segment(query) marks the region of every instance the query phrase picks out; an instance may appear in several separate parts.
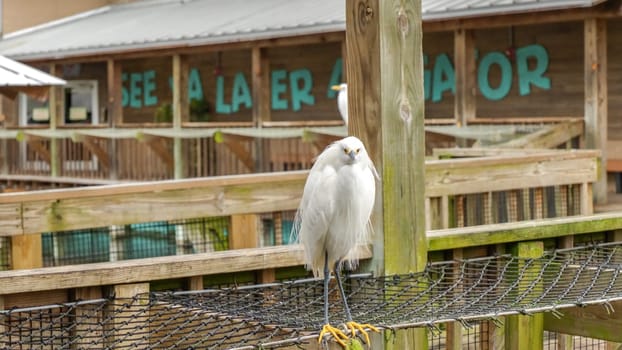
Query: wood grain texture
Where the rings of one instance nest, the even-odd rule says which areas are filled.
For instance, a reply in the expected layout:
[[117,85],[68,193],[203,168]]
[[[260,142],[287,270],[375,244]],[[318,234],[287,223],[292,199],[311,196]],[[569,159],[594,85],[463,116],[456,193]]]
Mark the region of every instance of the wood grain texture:
[[476,103],[475,94],[477,90],[476,84],[477,78],[475,56],[475,43],[473,31],[471,30],[458,29],[454,33],[454,55],[455,77],[455,85],[456,89],[454,105],[454,116],[458,125],[467,125],[467,121],[476,117]]
[[302,194],[307,171],[235,176],[185,180],[103,186],[97,187],[7,194],[3,194],[0,204],[0,232],[4,235],[15,235],[31,233],[70,230],[75,229],[165,220],[184,219],[208,216],[223,216],[248,213],[258,213],[296,209]]
[[[296,266],[300,266],[304,264],[302,247],[298,245],[289,245],[249,249],[245,249],[186,255],[161,257],[110,262],[34,269],[0,271],[0,295],[18,293],[49,290],[134,283],[226,273],[254,270],[261,270]],[[369,259],[368,249],[361,249],[360,253],[363,259]]]
[[622,213],[612,211],[612,213],[545,219],[508,223],[503,223],[448,229],[432,230],[428,232],[429,251],[434,251],[506,243],[519,241],[538,240],[579,234],[612,231],[622,228]]
[[600,171],[598,180],[594,186],[595,204],[607,203],[607,176],[606,171],[608,131],[607,124],[607,37],[606,20],[593,18],[584,20],[584,75],[585,107],[585,138],[586,148],[599,149],[603,152],[601,156],[603,160],[600,165]]

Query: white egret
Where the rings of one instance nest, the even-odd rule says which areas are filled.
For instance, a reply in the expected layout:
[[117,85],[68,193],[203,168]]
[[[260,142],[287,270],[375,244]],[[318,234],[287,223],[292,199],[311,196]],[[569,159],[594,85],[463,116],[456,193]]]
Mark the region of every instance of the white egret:
[[344,121],[346,126],[348,125],[348,99],[347,86],[346,82],[341,84],[332,86],[331,89],[337,91],[338,91],[337,102],[339,111],[341,116]]
[[328,287],[330,272],[334,272],[344,305],[346,316],[346,326],[354,337],[357,329],[363,334],[368,344],[369,338],[365,328],[378,331],[374,326],[354,322],[347,303],[339,272],[344,262],[353,268],[358,262],[356,246],[370,244],[372,230],[369,222],[375,198],[375,182],[377,174],[373,164],[363,144],[358,138],[350,136],[335,142],[326,148],[317,158],[310,172],[306,182],[294,229],[299,241],[304,247],[306,267],[312,270],[315,276],[324,278],[324,313],[325,323],[319,337],[320,342],[326,333],[332,334],[336,341],[345,347],[348,337],[345,333],[329,324],[328,309]]

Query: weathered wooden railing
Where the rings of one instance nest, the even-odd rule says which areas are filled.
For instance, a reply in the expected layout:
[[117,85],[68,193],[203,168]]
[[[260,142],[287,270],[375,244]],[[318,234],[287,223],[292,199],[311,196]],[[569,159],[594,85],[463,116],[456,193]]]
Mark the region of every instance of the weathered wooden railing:
[[[26,257],[36,244],[40,231],[71,230],[104,225],[118,225],[159,220],[187,219],[208,216],[232,216],[231,237],[239,247],[256,244],[256,214],[287,211],[296,209],[306,177],[306,171],[145,183],[6,194],[0,195],[0,233],[12,240],[14,258],[22,251]],[[0,309],[15,306],[30,306],[106,296],[108,285],[118,298],[128,297],[150,290],[150,282],[166,280],[184,281],[185,288],[198,289],[204,286],[204,276],[254,271],[258,282],[274,280],[277,270],[302,265],[301,247],[289,245],[100,263],[43,268],[0,271]],[[577,193],[581,196],[589,195],[589,184],[592,180],[597,153],[588,151],[572,151],[494,157],[494,163],[485,158],[439,160],[428,162],[429,182],[428,203],[451,201],[452,192],[441,192],[451,189],[459,195],[484,192],[578,184],[586,189]],[[622,213],[592,215],[533,219],[522,221],[428,230],[428,242],[430,259],[439,259],[481,256],[512,248],[519,252],[522,243],[531,247],[536,240],[550,246],[566,247],[573,244],[574,237],[590,236],[590,240],[621,240]],[[435,222],[442,222],[442,217],[450,217],[450,213],[430,210],[427,215]],[[448,338],[461,336],[454,324],[448,324]],[[587,334],[579,329],[569,329],[568,333]],[[503,171],[493,171],[493,163],[500,164]],[[555,329],[548,318],[544,328]],[[548,196],[542,196],[543,206],[547,204]],[[586,203],[583,214],[590,214]],[[438,199],[439,195],[446,196],[448,200]],[[465,210],[471,204],[467,200]],[[567,176],[563,172],[575,173]]]

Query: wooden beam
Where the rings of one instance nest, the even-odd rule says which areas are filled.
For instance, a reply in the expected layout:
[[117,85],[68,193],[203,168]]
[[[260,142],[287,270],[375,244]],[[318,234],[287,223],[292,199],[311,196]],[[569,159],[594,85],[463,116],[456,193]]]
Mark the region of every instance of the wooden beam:
[[[422,271],[427,261],[425,210],[424,166],[425,146],[423,84],[423,67],[421,13],[421,1],[381,0],[346,0],[346,35],[347,55],[346,70],[348,81],[349,133],[362,139],[382,178],[381,201],[377,200],[373,218],[376,237],[374,244],[374,259],[371,268],[383,275]],[[412,348],[427,349],[426,329],[420,328],[398,331],[394,340],[383,341],[386,347],[400,349]]]
[[258,239],[259,217],[255,214],[240,214],[231,216],[231,227],[229,235],[229,249],[235,249],[254,248],[258,247]]
[[[187,57],[177,54],[172,56],[173,94],[173,103],[172,107],[173,113],[173,129],[181,129],[183,122],[189,122],[189,117],[190,107],[188,97],[188,78],[189,70]],[[173,140],[174,179],[180,179],[186,177],[185,171],[186,155],[183,151],[183,140],[176,136]]]
[[115,348],[129,348],[144,349],[148,348],[149,338],[141,335],[136,335],[135,329],[137,324],[147,324],[149,315],[143,312],[149,302],[148,295],[141,298],[134,298],[140,294],[145,294],[149,293],[149,283],[137,283],[135,284],[125,284],[115,285],[113,288],[114,297],[117,301],[108,305],[106,318],[111,319],[111,331],[109,335]]
[[622,342],[622,318],[619,317],[619,311],[622,310],[622,301],[609,302],[613,310],[609,310],[605,305],[592,305],[581,307],[567,308],[558,310],[560,315],[555,315],[549,312],[544,313],[544,329],[548,331],[599,339],[616,342]]
[[456,91],[455,96],[454,115],[457,125],[467,125],[467,121],[476,117],[476,83],[477,79],[476,70],[474,34],[472,30],[458,29],[454,31],[454,53],[455,83]]
[[544,149],[555,148],[570,141],[575,138],[583,135],[583,121],[575,120],[547,126],[537,131],[528,134],[522,137],[500,144],[493,146],[496,148]]
[[43,267],[43,260],[41,236],[40,234],[27,234],[25,235],[19,235],[11,237],[11,268],[15,270],[24,269],[29,269]]
[[[300,245],[288,245],[248,249],[244,249],[186,255],[172,256],[78,265],[71,265],[36,269],[0,271],[0,282],[1,294],[8,294],[83,287],[113,285],[125,283],[135,283],[168,279],[185,278],[204,275],[231,273],[246,271],[251,267],[258,270],[299,266],[304,265],[303,251]],[[360,254],[365,260],[371,256],[366,249],[361,249]]]
[[597,176],[597,153],[593,151],[585,151],[589,153],[575,152],[557,152],[533,154],[522,156],[491,157],[471,159],[431,160],[426,162],[426,197],[440,197],[444,195],[450,195],[478,193],[526,188],[551,186],[563,184],[574,184],[595,181]]
[[622,213],[611,213],[536,220],[475,226],[449,229],[433,230],[428,232],[429,251],[435,251],[515,242],[519,236],[521,241],[561,237],[571,235],[609,231],[622,229]]
[[269,61],[266,49],[257,46],[252,48],[252,89],[253,101],[252,118],[254,126],[262,126],[263,122],[272,120],[271,119],[270,97],[270,72]]
[[230,134],[224,133],[220,133],[218,137],[216,137],[218,143],[222,143],[245,165],[250,172],[255,172],[255,160],[253,156],[251,144],[255,141],[255,138],[244,136]]
[[[506,316],[506,341],[505,348],[509,350],[536,349],[541,349],[543,346],[543,326],[544,320],[542,312],[530,315],[514,315]],[[524,258],[540,258],[543,254],[544,250],[542,241],[534,241],[517,243],[513,248],[513,256]],[[543,281],[531,281],[527,279],[523,279],[519,286],[519,293],[527,293],[524,299],[529,300],[534,297],[528,294],[538,295],[543,291]],[[536,264],[526,269],[525,275],[539,278],[538,272],[541,267]],[[525,262],[519,262],[517,270],[522,269]]]
[[[49,128],[54,131],[59,125],[64,125],[64,95],[64,88],[61,86],[50,86],[49,103],[49,109],[50,115]],[[50,175],[54,177],[61,175],[61,158],[59,146],[59,140],[55,138],[51,138],[50,141],[49,153]],[[56,76],[61,77],[61,70],[59,64],[52,64],[50,74]]]
[[600,19],[585,19],[584,24],[584,78],[585,88],[585,136],[586,148],[602,150],[598,181],[594,185],[594,198],[595,204],[607,203],[607,175],[606,171],[607,155],[607,141],[608,137],[607,120],[607,35],[606,20]]
[[17,235],[27,233],[62,231],[93,227],[94,221],[101,225],[121,225],[139,222],[185,219],[208,216],[224,216],[238,214],[270,212],[295,209],[299,204],[307,171],[224,177],[213,177],[206,179],[194,179],[133,184],[126,184],[7,194],[2,194],[2,201],[0,205],[0,235]]
[[149,147],[162,161],[171,172],[173,172],[175,168],[175,160],[172,154],[171,150],[167,144],[167,138],[147,134],[143,134],[141,141],[144,141]]
[[[83,146],[97,157],[98,164],[104,168],[104,170],[111,170],[111,157],[109,153],[105,150],[96,142],[96,138],[94,137],[83,135],[78,136],[80,137],[73,139],[77,142],[82,142]],[[113,140],[108,141],[113,143]]]
[[108,125],[111,127],[115,127],[123,124],[122,90],[122,70],[121,63],[113,59],[109,59],[106,61],[107,67],[107,80],[108,102]]

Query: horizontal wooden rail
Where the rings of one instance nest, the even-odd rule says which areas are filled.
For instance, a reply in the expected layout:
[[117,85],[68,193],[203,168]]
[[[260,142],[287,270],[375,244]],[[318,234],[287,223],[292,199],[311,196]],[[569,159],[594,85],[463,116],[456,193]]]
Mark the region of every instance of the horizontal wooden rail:
[[517,222],[493,224],[449,229],[431,230],[427,233],[430,251],[448,250],[453,249],[487,245],[545,239],[580,234],[612,231],[622,229],[622,212],[545,219]]
[[[263,213],[297,209],[308,171],[291,172],[272,173],[111,185],[92,187],[0,194],[0,236],[71,230],[146,222],[253,213]],[[534,154],[497,156],[467,159],[432,160],[426,162],[426,197],[432,197],[571,184],[585,184],[596,180],[598,151],[559,151]]]
[[[229,273],[299,266],[304,264],[302,247],[298,245],[289,245],[196,254],[139,259],[114,262],[109,262],[34,269],[0,271],[0,295],[17,293],[120,284],[145,282],[225,273]],[[361,249],[359,255],[363,260],[371,257],[369,249]]]
[[307,173],[303,171],[233,176],[103,186],[5,194],[0,194],[0,235],[6,236],[23,234],[69,230],[144,222],[186,219],[213,216],[223,216],[247,213],[261,213],[296,209],[299,203]]
[[576,151],[530,153],[526,155],[515,154],[477,158],[445,160],[430,160],[426,162],[425,174],[426,178],[426,196],[431,197],[500,191],[515,189],[586,183],[595,182],[597,175],[598,151],[584,150]]

